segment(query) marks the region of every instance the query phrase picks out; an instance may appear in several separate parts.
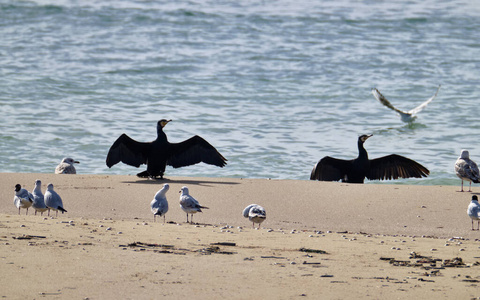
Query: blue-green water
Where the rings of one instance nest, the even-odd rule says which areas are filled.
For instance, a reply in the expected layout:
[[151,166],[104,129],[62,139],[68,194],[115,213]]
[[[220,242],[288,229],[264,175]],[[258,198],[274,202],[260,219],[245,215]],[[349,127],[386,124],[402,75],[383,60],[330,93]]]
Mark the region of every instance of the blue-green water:
[[[426,179],[402,180],[388,183],[431,184],[460,184],[453,171],[453,165],[462,148],[470,149],[471,158],[480,162],[478,107],[480,96],[480,4],[474,1],[191,1],[10,1],[0,0],[0,172],[52,172],[62,157],[69,156],[81,161],[76,171],[86,174],[135,174],[142,170],[120,164],[108,170],[105,160],[109,147],[120,134],[125,133],[139,141],[150,141],[156,137],[156,121],[163,118],[174,119],[165,130],[171,142],[178,142],[197,134],[209,141],[230,161],[224,169],[202,164],[180,169],[167,168],[167,176],[241,177],[307,180],[314,164],[325,155],[341,158],[353,158],[357,155],[356,140],[359,134],[374,133],[365,145],[371,158],[396,153],[414,159],[430,169],[432,175]],[[437,98],[421,113],[415,125],[406,125],[390,110],[379,104],[370,93],[375,86],[398,108],[411,109],[434,94],[438,84],[442,85]]]

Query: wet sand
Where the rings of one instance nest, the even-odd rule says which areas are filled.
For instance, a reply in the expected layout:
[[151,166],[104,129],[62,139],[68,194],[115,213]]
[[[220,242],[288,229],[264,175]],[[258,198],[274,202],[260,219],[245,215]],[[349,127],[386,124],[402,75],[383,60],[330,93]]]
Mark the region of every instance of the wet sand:
[[[8,299],[42,298],[53,299],[156,299],[161,298],[222,299],[287,299],[404,298],[468,299],[479,297],[480,265],[480,231],[471,231],[471,222],[465,212],[471,198],[480,188],[474,185],[473,192],[458,192],[459,186],[363,185],[323,182],[284,180],[170,177],[164,181],[152,181],[129,176],[0,173],[0,246],[1,296]],[[35,179],[42,179],[44,192],[47,183],[53,183],[68,212],[57,217],[35,216],[32,208],[20,215],[13,204],[14,186],[18,183],[29,190],[33,189]],[[188,186],[192,195],[209,210],[194,215],[194,224],[186,224],[186,214],[178,206],[179,190],[184,185]],[[155,224],[148,204],[164,183],[169,183],[167,224],[160,217]],[[252,203],[261,204],[267,211],[267,219],[257,231],[242,215],[243,208]]]

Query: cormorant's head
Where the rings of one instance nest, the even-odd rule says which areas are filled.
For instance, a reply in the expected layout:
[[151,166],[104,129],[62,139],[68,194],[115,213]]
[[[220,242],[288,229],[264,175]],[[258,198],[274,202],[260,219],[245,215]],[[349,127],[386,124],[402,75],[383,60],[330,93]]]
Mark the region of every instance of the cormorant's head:
[[359,141],[361,141],[363,143],[369,138],[374,135],[371,134],[369,135],[362,135],[359,137]]
[[158,120],[157,127],[162,128],[168,123],[172,121],[173,120],[169,120],[163,119],[159,121]]
[[15,190],[16,192],[20,191],[21,187],[21,185],[20,184],[16,184],[15,186]]

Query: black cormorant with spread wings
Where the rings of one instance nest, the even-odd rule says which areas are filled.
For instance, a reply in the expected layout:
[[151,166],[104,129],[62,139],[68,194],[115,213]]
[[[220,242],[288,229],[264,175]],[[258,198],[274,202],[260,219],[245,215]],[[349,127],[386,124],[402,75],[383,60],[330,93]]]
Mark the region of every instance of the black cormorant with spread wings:
[[399,155],[393,154],[370,160],[368,154],[363,145],[366,140],[373,135],[363,135],[358,138],[358,146],[359,154],[357,158],[352,160],[346,160],[338,159],[327,156],[323,158],[316,164],[311,173],[310,180],[331,181],[339,181],[351,183],[364,183],[365,178],[372,180],[388,180],[392,179],[416,177],[417,178],[425,177],[429,174],[429,170],[415,161]]
[[376,88],[372,89],[372,93],[377,100],[384,105],[398,113],[400,116],[402,121],[408,123],[413,122],[416,118],[416,114],[417,114],[421,111],[436,97],[441,86],[439,84],[439,86],[436,92],[432,97],[428,99],[418,106],[406,112],[396,108],[379,92]]
[[221,167],[225,166],[227,160],[210,144],[198,135],[179,143],[170,143],[166,135],[163,131],[163,127],[172,120],[161,119],[157,124],[157,139],[152,142],[138,142],[123,134],[116,140],[109,150],[106,161],[106,165],[110,168],[114,165],[120,162],[133,166],[138,167],[143,164],[147,164],[147,170],[136,175],[142,177],[154,178],[158,177],[163,178],[166,166],[167,165],[178,168],[196,164],[202,162]]

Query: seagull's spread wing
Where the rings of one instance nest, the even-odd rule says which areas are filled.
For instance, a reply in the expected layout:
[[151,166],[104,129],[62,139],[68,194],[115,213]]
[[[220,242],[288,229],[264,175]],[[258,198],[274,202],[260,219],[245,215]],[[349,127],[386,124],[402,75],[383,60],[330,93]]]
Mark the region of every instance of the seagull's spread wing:
[[108,153],[106,161],[106,166],[111,167],[121,161],[126,164],[133,166],[138,167],[142,164],[146,164],[149,151],[151,147],[151,143],[147,143],[139,142],[135,141],[125,134],[122,134],[114,143],[111,147]]
[[405,178],[415,177],[416,178],[427,177],[430,171],[423,166],[416,162],[410,159],[396,154],[390,155],[370,160],[370,171],[366,177],[371,180],[377,180]]
[[410,114],[414,115],[418,113],[422,110],[436,97],[441,86],[440,84],[435,94],[430,98],[415,108],[407,112]]
[[373,90],[372,88],[372,93],[377,100],[385,106],[393,110],[403,116],[404,115],[410,115],[410,113],[402,111],[394,107],[379,91],[375,88]]
[[225,166],[227,160],[208,142],[199,136],[195,136],[180,143],[173,143],[170,145],[172,154],[167,161],[167,164],[175,168],[187,166],[202,162],[221,167]]
[[330,181],[337,181],[345,179],[345,177],[352,163],[352,160],[346,160],[338,159],[327,156],[319,161],[312,170],[310,178],[311,180]]

